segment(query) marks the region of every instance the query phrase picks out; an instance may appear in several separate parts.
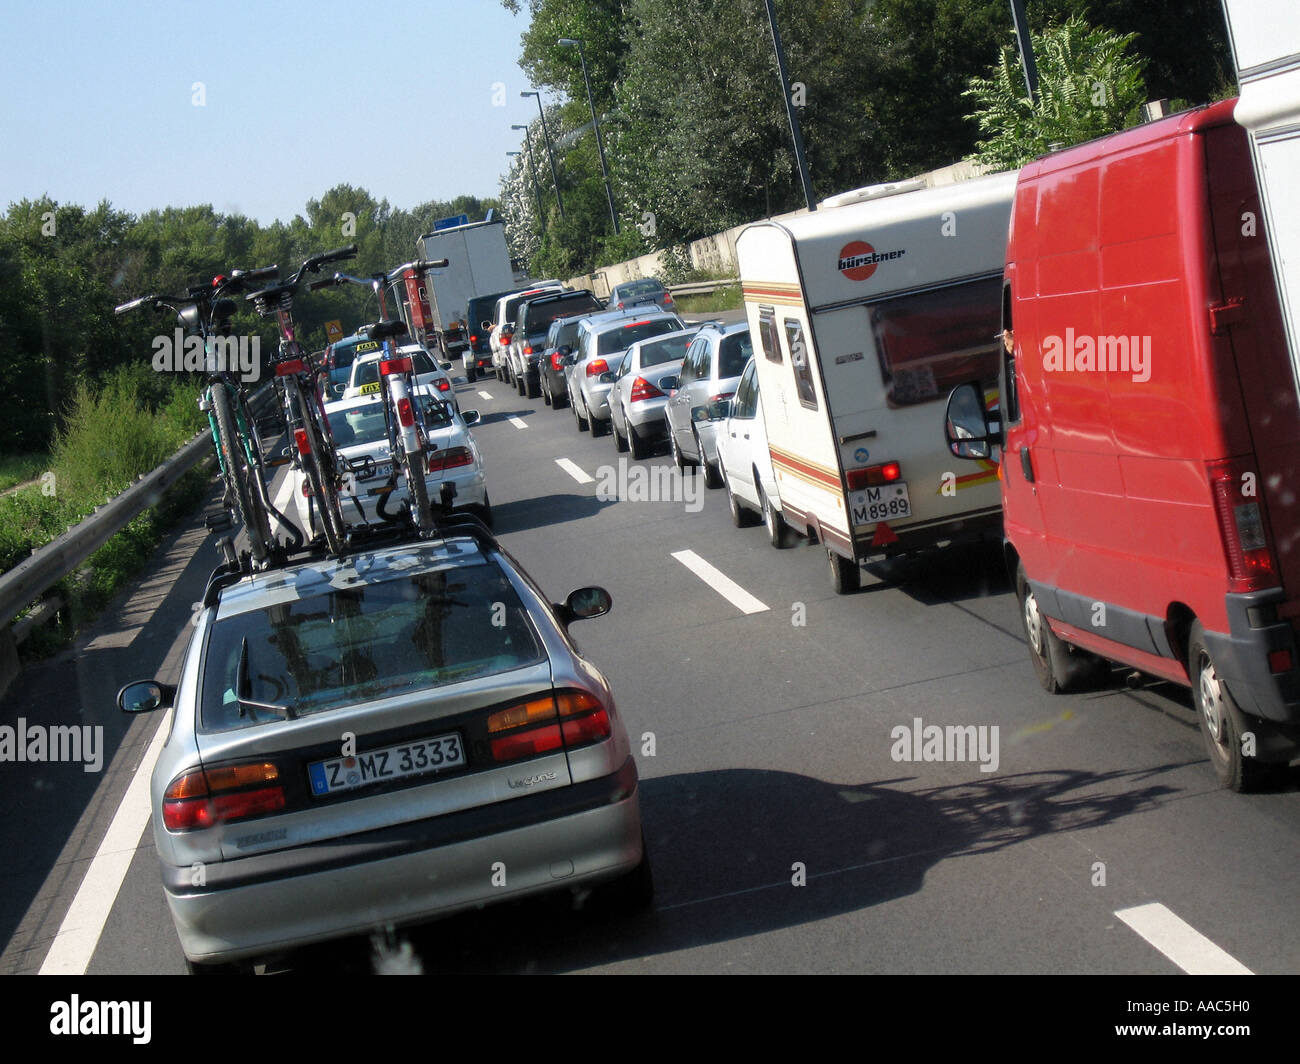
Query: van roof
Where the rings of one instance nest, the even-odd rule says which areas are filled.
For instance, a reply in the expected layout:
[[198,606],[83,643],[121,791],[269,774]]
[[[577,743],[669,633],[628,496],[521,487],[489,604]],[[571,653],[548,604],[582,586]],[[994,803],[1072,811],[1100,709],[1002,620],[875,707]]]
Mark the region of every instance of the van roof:
[[1116,152],[1132,150],[1145,145],[1210,128],[1234,123],[1233,114],[1237,100],[1233,98],[1182,112],[1061,150],[1039,158],[1028,164],[1022,171],[1022,179],[1030,179],[1071,167],[1085,160],[1093,160]]

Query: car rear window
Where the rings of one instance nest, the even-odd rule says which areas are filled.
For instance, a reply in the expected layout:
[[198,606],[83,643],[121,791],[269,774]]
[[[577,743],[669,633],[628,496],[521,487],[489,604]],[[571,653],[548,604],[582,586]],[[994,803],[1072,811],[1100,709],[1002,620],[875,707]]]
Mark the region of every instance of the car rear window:
[[723,379],[740,376],[753,353],[752,344],[749,333],[745,331],[736,333],[723,338],[720,345],[718,379]]
[[[349,447],[357,445],[377,443],[386,440],[386,428],[382,402],[365,400],[352,405],[329,410],[327,417],[332,437],[337,447]],[[444,428],[453,422],[447,403],[424,394],[421,398],[426,429]]]
[[442,686],[540,663],[545,658],[517,593],[498,565],[487,562],[474,565],[454,565],[376,583],[330,588],[328,593],[296,599],[222,619],[213,625],[205,655],[201,714],[203,731],[227,731],[283,719],[285,712],[265,706],[289,707],[299,717],[414,691]]
[[683,359],[687,348],[694,337],[694,332],[684,332],[679,335],[668,336],[661,340],[645,344],[641,347],[640,363],[643,369]]
[[681,326],[677,320],[668,316],[662,316],[657,319],[642,321],[608,330],[600,335],[597,342],[597,354],[605,355],[625,350],[634,343],[652,337],[679,330]]
[[882,371],[888,405],[896,408],[945,398],[958,384],[978,379],[986,388],[996,387],[1000,366],[1000,342],[994,337],[1000,331],[1001,277],[993,277],[883,301],[870,308],[869,318]]
[[604,309],[599,301],[587,292],[570,298],[546,302],[540,305],[529,305],[525,311],[525,331],[529,336],[547,331],[551,322],[558,318],[568,317],[588,311],[598,311]]

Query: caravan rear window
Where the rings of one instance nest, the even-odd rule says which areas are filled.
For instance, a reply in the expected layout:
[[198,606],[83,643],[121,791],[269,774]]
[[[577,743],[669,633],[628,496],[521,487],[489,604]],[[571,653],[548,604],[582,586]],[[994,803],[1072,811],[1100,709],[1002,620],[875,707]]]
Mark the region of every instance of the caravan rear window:
[[889,407],[897,408],[943,399],[960,383],[978,379],[986,389],[997,386],[1000,362],[999,345],[995,338],[1000,328],[1001,277],[993,277],[886,300],[867,308],[880,362]]

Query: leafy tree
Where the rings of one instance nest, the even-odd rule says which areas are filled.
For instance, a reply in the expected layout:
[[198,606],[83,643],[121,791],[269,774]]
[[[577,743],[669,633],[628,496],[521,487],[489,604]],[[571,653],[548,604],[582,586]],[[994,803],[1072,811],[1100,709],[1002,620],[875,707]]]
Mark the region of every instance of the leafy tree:
[[1145,98],[1141,59],[1128,53],[1136,34],[1121,35],[1088,26],[1082,19],[1073,16],[1065,22],[1031,35],[1038,68],[1038,100],[1031,103],[1026,93],[1018,57],[1011,48],[1004,48],[990,77],[972,79],[966,94],[978,104],[975,116],[985,137],[973,159],[996,170],[1015,168],[1059,145],[1073,145],[1123,128],[1136,120],[1136,111]]

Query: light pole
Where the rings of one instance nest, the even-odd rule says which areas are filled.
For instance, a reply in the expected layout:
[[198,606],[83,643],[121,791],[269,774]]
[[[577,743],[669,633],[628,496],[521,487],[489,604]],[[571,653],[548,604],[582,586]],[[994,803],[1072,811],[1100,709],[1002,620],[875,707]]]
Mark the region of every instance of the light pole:
[[[533,182],[538,205],[539,223],[543,234],[545,231],[545,222],[539,183],[536,176],[535,169],[533,169]],[[518,157],[524,153],[519,152],[509,151],[505,153],[511,157]],[[532,167],[531,150],[529,154],[530,170]]]
[[561,217],[565,218],[565,212],[548,130],[546,124],[540,93],[536,91],[521,91],[521,97],[536,97],[546,145]]
[[784,53],[774,14],[772,0],[765,0],[767,14],[777,62],[779,78],[790,125],[797,163],[808,210],[811,212],[816,210],[816,202],[813,192],[807,164],[798,116],[792,100]]
[[594,127],[611,220],[615,234],[619,234],[619,225],[614,203],[597,116],[586,66],[582,39],[561,38],[556,42],[562,47],[577,47]]
[[1030,101],[1031,107],[1037,103],[1037,92],[1038,78],[1035,59],[1023,0],[1010,0],[1014,28]]

